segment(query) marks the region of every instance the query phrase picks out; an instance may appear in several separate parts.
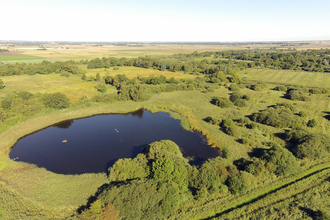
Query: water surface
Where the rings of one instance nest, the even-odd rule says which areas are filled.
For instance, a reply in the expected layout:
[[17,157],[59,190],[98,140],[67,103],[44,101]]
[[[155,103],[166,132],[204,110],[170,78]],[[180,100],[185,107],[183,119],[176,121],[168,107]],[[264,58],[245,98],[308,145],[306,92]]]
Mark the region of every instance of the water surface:
[[[173,119],[168,113],[160,112],[152,114],[148,111],[142,109],[128,114],[118,114],[98,115],[86,118],[65,121],[44,129],[20,139],[9,154],[10,158],[20,161],[31,163],[56,173],[65,174],[75,174],[104,172],[120,158],[134,158],[137,154],[141,152],[142,148],[155,141],[166,140],[172,140],[179,146],[184,157],[192,157],[195,159],[190,164],[199,164],[209,158],[219,156],[219,152],[207,145],[204,138],[200,133],[187,131],[182,128],[179,120]],[[64,144],[63,140],[68,140]]]

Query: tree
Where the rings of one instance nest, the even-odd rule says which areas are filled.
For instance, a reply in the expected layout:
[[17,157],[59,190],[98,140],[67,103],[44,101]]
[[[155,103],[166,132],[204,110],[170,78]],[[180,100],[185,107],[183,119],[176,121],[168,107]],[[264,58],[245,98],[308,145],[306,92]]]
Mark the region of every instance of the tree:
[[101,81],[100,74],[98,72],[96,75],[96,81],[100,82]]
[[86,81],[87,79],[85,72],[81,78],[83,81]]
[[60,109],[69,107],[69,100],[65,94],[58,92],[56,93],[47,93],[42,96],[42,100],[43,100],[45,106],[48,107],[54,108],[56,109]]
[[284,148],[278,145],[275,145],[269,149],[264,151],[262,156],[261,158],[271,164],[270,165],[270,166],[276,175],[283,176],[288,176],[298,171],[298,164],[295,157],[293,156],[291,152]]

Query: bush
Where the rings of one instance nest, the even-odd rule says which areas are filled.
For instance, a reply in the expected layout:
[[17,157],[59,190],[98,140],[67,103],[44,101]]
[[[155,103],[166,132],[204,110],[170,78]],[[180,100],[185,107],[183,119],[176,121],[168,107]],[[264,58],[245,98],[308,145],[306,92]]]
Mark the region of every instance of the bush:
[[288,90],[286,96],[289,99],[296,101],[306,101],[309,99],[303,95],[301,90],[290,89],[292,90]]
[[307,112],[303,111],[300,111],[298,114],[300,117],[305,118],[308,116]]
[[240,89],[240,87],[236,84],[231,84],[229,88],[228,87],[229,90],[234,92],[235,91],[239,91]]
[[43,100],[45,106],[57,109],[61,109],[69,107],[69,100],[66,96],[65,94],[58,92],[56,93],[51,93],[47,94],[47,93],[42,96],[42,100]]
[[230,175],[226,183],[231,193],[235,195],[242,194],[248,191],[248,187],[245,184],[245,182],[241,175]]
[[251,123],[250,119],[248,117],[244,117],[240,119],[239,122],[240,123],[243,125]]
[[210,117],[205,118],[204,121],[205,121],[212,124],[216,125],[220,125],[222,123],[222,119],[220,119],[209,116]]
[[237,92],[234,92],[230,94],[229,100],[232,102],[234,102],[238,99],[242,99],[242,97],[243,97],[241,93]]
[[261,158],[269,163],[270,163],[271,171],[273,171],[276,175],[283,176],[287,176],[297,172],[298,170],[298,164],[295,157],[293,156],[291,152],[284,148],[277,145],[275,145],[269,149],[264,151],[262,156]]
[[225,132],[229,135],[236,137],[239,137],[240,135],[240,133],[238,127],[233,125],[234,126],[228,126],[224,128]]
[[213,99],[213,103],[218,106],[222,108],[227,108],[232,106],[232,104],[228,98],[222,97],[214,97]]
[[298,140],[298,145],[295,146],[294,151],[295,155],[299,158],[307,158],[318,159],[322,157],[326,157],[328,152],[330,151],[330,141],[329,137],[323,134],[308,134]]
[[7,110],[11,108],[11,106],[12,100],[7,98],[5,100],[4,98],[1,102],[1,107],[5,110]]
[[249,95],[243,95],[242,98],[243,99],[248,101],[251,100],[251,96]]
[[282,85],[278,86],[277,86],[273,89],[279,91],[285,91],[283,92],[287,91],[287,87],[286,87]]
[[317,126],[317,121],[314,119],[312,119],[308,121],[307,126],[313,128]]
[[242,99],[238,99],[234,101],[234,105],[238,107],[245,107],[246,105],[246,104],[245,100]]
[[104,93],[107,91],[107,88],[105,84],[99,84],[94,87],[98,90],[97,91]]
[[33,94],[29,92],[25,91],[21,91],[18,93],[18,97],[24,99],[22,100],[27,100],[33,97]]
[[4,122],[7,118],[7,114],[4,112],[0,110],[0,122]]
[[222,123],[222,127],[226,127],[233,126],[234,125],[234,121],[230,118],[227,118],[223,120]]

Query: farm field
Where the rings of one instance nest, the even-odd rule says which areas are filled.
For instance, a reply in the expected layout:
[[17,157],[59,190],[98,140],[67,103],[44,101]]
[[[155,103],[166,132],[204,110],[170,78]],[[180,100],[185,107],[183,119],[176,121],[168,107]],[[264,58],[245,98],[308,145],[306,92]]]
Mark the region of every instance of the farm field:
[[[111,214],[114,219],[135,218],[145,220],[150,213],[158,218],[178,219],[314,219],[318,215],[330,213],[329,190],[329,160],[330,150],[326,147],[322,148],[330,132],[330,77],[329,73],[291,70],[276,70],[263,67],[248,68],[249,61],[238,61],[214,56],[202,57],[204,51],[235,49],[244,50],[242,46],[178,45],[162,45],[139,47],[115,46],[66,45],[69,49],[48,49],[44,51],[35,50],[35,47],[16,47],[19,57],[40,57],[30,62],[43,59],[63,61],[99,58],[111,56],[126,57],[150,56],[156,59],[152,67],[141,67],[120,65],[107,67],[87,68],[88,64],[74,63],[69,68],[51,73],[11,75],[0,76],[4,86],[0,91],[0,200],[5,202],[0,204],[0,219],[104,219]],[[167,153],[160,147],[156,153],[141,153],[137,159],[122,160],[109,169],[109,173],[88,173],[80,175],[67,175],[57,174],[32,164],[11,160],[8,154],[19,138],[62,121],[100,114],[131,112],[141,108],[154,112],[163,111],[180,120],[183,128],[198,131],[203,134],[208,144],[220,151],[221,157],[211,159],[196,167],[190,166],[186,160],[173,153]],[[166,69],[160,72],[162,57],[180,53],[192,53],[197,50],[201,55],[187,59],[183,56],[172,60],[186,64],[192,63],[190,71],[170,71],[171,63],[166,63]],[[59,108],[48,106],[46,93],[52,94],[59,93],[68,98],[68,104]],[[152,207],[140,205],[150,197],[162,201]],[[7,63],[25,62],[29,59],[8,59],[0,55],[0,62]],[[146,161],[146,175],[141,175],[139,166]],[[157,170],[157,162],[173,168]],[[312,48],[326,47],[327,43],[308,45]],[[312,157],[306,154],[312,147],[317,153]],[[136,168],[137,172],[125,173],[131,167]],[[169,175],[161,174],[167,170],[175,170]],[[69,72],[70,68],[79,69],[78,73]],[[277,151],[284,154],[278,157],[274,156]],[[159,151],[164,158],[156,158]],[[296,50],[303,49],[307,45],[303,45]],[[127,166],[123,171],[119,166]],[[143,76],[150,80],[142,81]],[[122,173],[116,177],[115,172]],[[266,48],[272,45],[261,45]],[[221,100],[227,100],[226,105]],[[181,178],[171,178],[177,175]],[[121,77],[124,73],[127,78]],[[291,92],[296,92],[294,97]]]
[[[41,60],[54,61],[75,60],[99,58],[112,56],[119,57],[125,57],[154,56],[172,55],[182,53],[191,53],[195,51],[201,52],[208,51],[239,50],[249,48],[253,48],[268,49],[275,46],[279,49],[295,48],[297,50],[330,48],[330,43],[326,41],[320,42],[308,42],[308,44],[287,46],[283,45],[283,46],[271,44],[255,44],[237,45],[233,44],[231,45],[227,44],[223,45],[196,45],[174,44],[153,44],[151,43],[143,44],[143,47],[125,46],[104,45],[101,47],[93,46],[93,44],[72,45],[68,44],[67,45],[47,44],[42,46],[48,50],[42,50],[37,46],[26,46],[8,47],[4,44],[0,44],[0,48],[8,48],[10,52],[15,54],[8,56],[4,54],[0,55],[0,62],[7,63],[14,63],[18,61],[29,63],[38,63],[43,61]],[[58,49],[60,48],[70,48],[68,49]]]

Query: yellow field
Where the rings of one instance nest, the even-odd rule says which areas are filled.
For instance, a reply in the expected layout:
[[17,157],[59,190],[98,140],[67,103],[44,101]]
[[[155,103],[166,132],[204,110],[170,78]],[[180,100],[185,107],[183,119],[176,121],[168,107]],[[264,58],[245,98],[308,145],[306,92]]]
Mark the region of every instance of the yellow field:
[[[263,44],[225,45],[191,45],[169,44],[161,44],[153,45],[152,43],[146,44],[142,47],[115,46],[111,45],[105,45],[101,47],[95,47],[90,44],[74,45],[68,45],[48,44],[42,45],[48,50],[37,50],[39,46],[25,46],[11,47],[9,48],[5,45],[0,44],[0,48],[8,48],[11,52],[23,55],[34,56],[41,59],[25,60],[20,59],[19,62],[25,62],[29,63],[40,62],[43,60],[54,61],[63,60],[76,60],[98,58],[114,56],[121,57],[136,57],[150,55],[170,55],[182,53],[191,53],[195,51],[201,52],[210,51],[235,50],[244,49],[249,47],[254,49],[257,48],[267,49],[274,47],[281,49],[295,48],[298,50],[330,48],[330,41],[315,41],[305,45],[290,46],[271,44]],[[14,63],[19,60],[4,60],[3,63]],[[57,49],[60,47],[70,48],[68,49]]]

